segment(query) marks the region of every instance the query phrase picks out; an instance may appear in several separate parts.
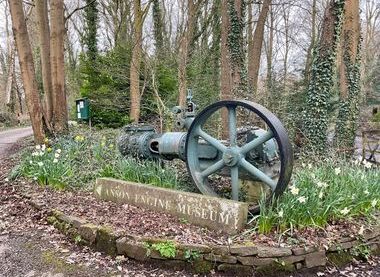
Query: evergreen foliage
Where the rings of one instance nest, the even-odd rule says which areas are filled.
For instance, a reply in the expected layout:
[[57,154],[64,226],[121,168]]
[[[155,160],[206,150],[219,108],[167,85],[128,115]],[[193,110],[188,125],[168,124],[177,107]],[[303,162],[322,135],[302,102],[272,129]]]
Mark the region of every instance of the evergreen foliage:
[[316,50],[316,54],[312,63],[311,76],[306,98],[306,108],[303,113],[305,134],[307,139],[307,147],[318,152],[324,152],[326,149],[328,123],[329,119],[328,114],[329,106],[329,102],[331,98],[334,85],[334,79],[336,68],[337,47],[339,43],[342,27],[344,15],[344,9],[345,1],[341,0],[331,2],[331,18],[326,20],[333,20],[334,22],[333,34],[328,34],[327,29],[323,35],[330,36],[326,38],[327,43],[320,42]]
[[[345,51],[344,59],[344,63],[347,69],[346,76],[348,83],[348,95],[346,99],[341,99],[340,106],[337,123],[335,139],[339,147],[353,148],[355,143],[355,139],[358,122],[359,111],[360,89],[360,68],[361,58],[359,54],[355,61],[351,62],[348,51]],[[360,43],[358,46],[358,50],[360,53]]]

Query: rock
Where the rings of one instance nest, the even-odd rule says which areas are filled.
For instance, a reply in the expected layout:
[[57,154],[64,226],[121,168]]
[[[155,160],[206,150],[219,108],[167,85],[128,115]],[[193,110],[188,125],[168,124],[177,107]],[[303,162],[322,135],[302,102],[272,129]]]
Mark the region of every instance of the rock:
[[296,263],[295,266],[296,269],[299,270],[303,268],[303,264],[301,263]]
[[301,255],[297,256],[293,255],[291,256],[279,258],[281,259],[279,260],[288,264],[293,264],[299,262],[304,261],[305,257],[305,255]]
[[326,255],[325,251],[320,251],[316,252],[310,253],[305,256],[305,264],[307,268],[311,268],[319,266],[325,266],[326,264]]
[[312,252],[317,251],[317,247],[312,246],[310,247],[301,247],[293,248],[292,250],[293,254],[298,256],[299,255],[304,255]]
[[226,263],[235,264],[237,262],[237,258],[235,256],[227,255],[216,255],[212,253],[204,255],[204,259],[207,260],[215,262],[219,262]]
[[135,259],[139,261],[144,261],[148,259],[148,249],[143,243],[134,241],[135,240],[128,240],[127,237],[122,237],[124,238],[117,239],[116,242],[117,253],[120,255],[124,255],[130,258]]
[[214,254],[221,255],[228,255],[230,254],[228,246],[212,246],[212,250],[210,251]]
[[373,230],[364,232],[363,236],[364,240],[370,240],[379,236],[380,236],[380,226],[377,226],[376,228],[375,226]]
[[210,262],[211,261],[202,260],[199,260],[192,262],[192,271],[193,271],[198,274],[206,274],[210,272],[214,267],[214,263]]
[[162,256],[159,251],[152,249],[150,249],[149,253],[148,253],[150,258],[154,259],[165,260],[168,258]]
[[208,246],[207,245],[195,244],[179,244],[178,247],[179,250],[187,251],[185,250],[195,251],[201,254],[205,254],[210,253],[212,249]]
[[220,271],[227,273],[230,276],[253,276],[253,268],[249,266],[240,265],[236,264],[229,264],[223,263],[225,264],[220,264],[217,269]]
[[274,257],[281,257],[288,256],[292,255],[292,250],[289,248],[270,247],[262,246],[258,246],[258,257],[264,258],[267,257],[271,258]]
[[253,256],[258,254],[258,250],[256,246],[251,245],[232,245],[230,248],[230,252],[231,254],[235,254],[241,256]]
[[331,252],[326,254],[328,262],[333,266],[341,267],[348,264],[352,261],[353,257],[349,252],[346,252],[342,251],[340,252]]
[[91,245],[95,243],[98,226],[88,223],[89,224],[84,224],[79,227],[78,230],[78,234]]
[[104,253],[108,255],[115,256],[117,252],[116,242],[117,238],[117,236],[113,233],[112,229],[103,226],[97,229],[95,245],[97,250]]
[[79,228],[81,225],[86,223],[87,222],[83,219],[77,217],[64,214],[56,211],[55,214],[55,216],[59,221],[67,223],[71,225],[76,228]]
[[235,234],[245,226],[247,218],[248,208],[248,204],[240,202],[199,194],[173,190],[146,185],[107,178],[98,178],[93,192],[97,198],[122,204],[130,204],[152,210],[171,214],[185,219],[194,224],[230,234]]

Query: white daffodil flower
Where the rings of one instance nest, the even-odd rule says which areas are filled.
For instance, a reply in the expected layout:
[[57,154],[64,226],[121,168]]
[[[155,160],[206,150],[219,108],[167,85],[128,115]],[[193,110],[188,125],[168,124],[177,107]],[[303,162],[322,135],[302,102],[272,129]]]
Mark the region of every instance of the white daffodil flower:
[[346,206],[344,209],[339,212],[343,215],[347,215],[350,211],[350,208],[349,210]]

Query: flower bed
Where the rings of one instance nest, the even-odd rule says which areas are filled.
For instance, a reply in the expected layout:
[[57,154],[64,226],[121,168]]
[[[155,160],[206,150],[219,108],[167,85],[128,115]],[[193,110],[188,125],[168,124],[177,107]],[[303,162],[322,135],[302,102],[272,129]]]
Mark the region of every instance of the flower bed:
[[295,246],[291,247],[271,246],[267,244],[256,244],[249,241],[241,241],[237,243],[226,242],[220,245],[206,243],[200,244],[183,242],[154,237],[132,235],[128,230],[117,230],[105,225],[98,225],[78,217],[68,215],[56,210],[52,210],[31,199],[30,203],[37,209],[46,209],[48,216],[48,222],[60,230],[77,243],[91,246],[98,251],[111,255],[121,255],[141,261],[158,262],[162,265],[175,266],[181,268],[191,268],[197,273],[206,273],[215,268],[220,271],[242,275],[250,275],[253,271],[265,274],[273,274],[278,271],[292,271],[304,268],[312,268],[324,266],[328,263],[336,265],[342,265],[348,263],[354,258],[364,258],[370,254],[379,254],[380,248],[380,225],[375,226],[372,230],[366,230],[360,237],[340,237],[332,244],[323,248],[317,245],[305,247]]

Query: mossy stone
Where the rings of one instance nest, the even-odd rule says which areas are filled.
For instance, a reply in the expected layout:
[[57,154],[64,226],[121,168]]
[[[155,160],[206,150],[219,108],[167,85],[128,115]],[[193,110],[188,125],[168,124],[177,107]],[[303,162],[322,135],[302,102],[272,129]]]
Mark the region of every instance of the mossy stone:
[[264,276],[276,276],[276,273],[287,272],[291,272],[295,271],[295,267],[294,265],[289,263],[285,263],[273,262],[273,263],[266,265],[256,267],[255,271],[260,274]]
[[339,251],[341,252],[331,252],[326,254],[329,263],[330,263],[335,266],[340,267],[341,267],[351,262],[353,258],[353,257],[349,252],[343,251]]
[[102,226],[104,227],[100,227],[97,231],[96,242],[95,241],[96,249],[99,251],[104,253],[108,255],[115,256],[117,252],[116,243],[116,241],[117,237],[113,234],[112,229]]
[[193,266],[192,267],[193,271],[198,274],[205,274],[210,272],[214,267],[214,263],[210,262],[211,261],[201,260],[197,260],[192,263]]

